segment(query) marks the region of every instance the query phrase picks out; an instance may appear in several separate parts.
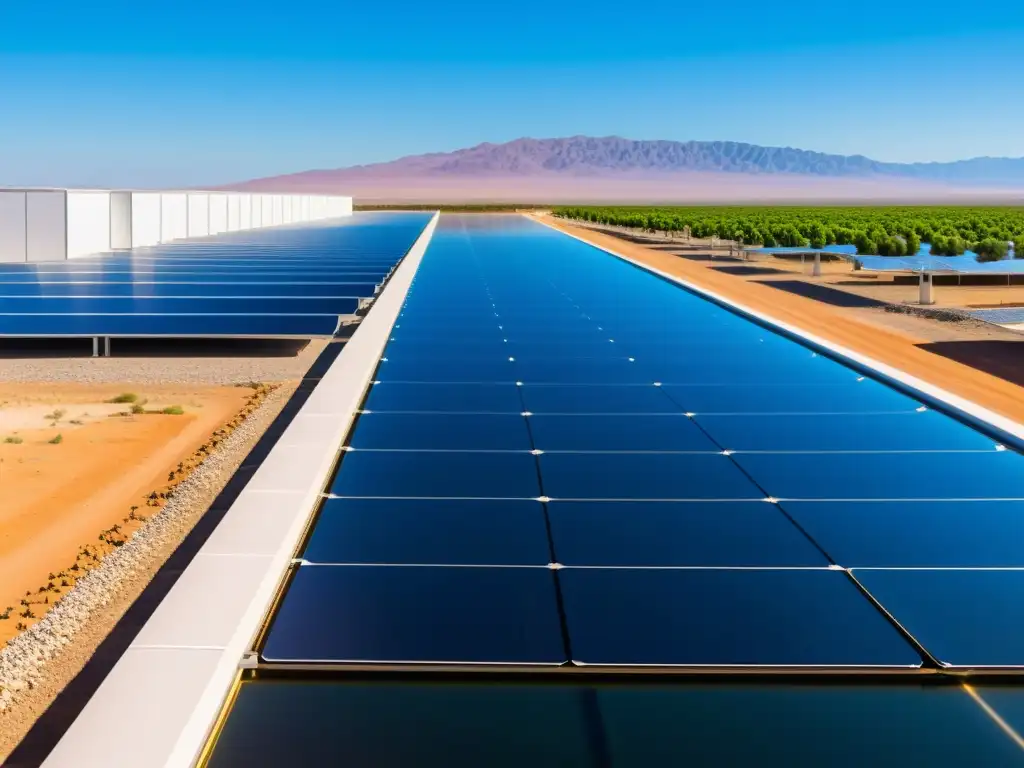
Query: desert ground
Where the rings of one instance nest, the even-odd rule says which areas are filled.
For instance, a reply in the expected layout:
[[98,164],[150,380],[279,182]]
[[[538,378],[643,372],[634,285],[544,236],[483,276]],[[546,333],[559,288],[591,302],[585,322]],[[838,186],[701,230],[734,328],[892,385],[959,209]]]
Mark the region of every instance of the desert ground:
[[321,341],[270,351],[250,346],[206,352],[198,349],[127,350],[123,357],[90,359],[51,353],[0,352],[0,763],[85,663],[222,490],[282,410],[327,344]]
[[0,622],[0,643],[35,621],[29,614],[41,615],[75,579],[67,570],[77,564],[82,553],[105,543],[99,537],[122,540],[139,528],[138,515],[147,516],[154,511],[149,495],[168,485],[169,475],[190,460],[197,449],[244,408],[253,390],[239,387],[147,387],[131,394],[115,386],[1,384],[0,389],[0,614],[9,618]]
[[[787,267],[790,285],[781,290],[762,274],[750,274],[743,270],[722,271],[722,267],[763,266],[728,258],[728,247],[715,251],[651,239],[622,236],[575,225],[541,213],[538,220],[732,299],[739,303],[899,369],[1018,422],[1024,422],[1024,335],[979,321],[947,322],[887,310],[882,301],[898,304],[909,289],[916,301],[917,287],[889,284],[893,291],[878,300],[880,305],[838,301],[830,294],[823,295],[814,288],[837,288],[837,293],[857,298],[857,292],[835,283],[850,281],[851,267],[838,262],[828,265],[828,273],[816,279],[800,273],[799,262]],[[977,296],[978,289],[958,289],[954,286],[936,286],[936,296],[963,303],[963,296]],[[985,304],[995,303],[994,297],[1015,295],[1021,288],[982,289]],[[867,280],[868,291],[886,291],[884,284]]]

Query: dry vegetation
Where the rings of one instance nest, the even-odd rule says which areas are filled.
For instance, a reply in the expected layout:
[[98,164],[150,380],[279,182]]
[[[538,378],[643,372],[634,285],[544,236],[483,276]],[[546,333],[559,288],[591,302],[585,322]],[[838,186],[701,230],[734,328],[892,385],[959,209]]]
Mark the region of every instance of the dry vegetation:
[[[229,421],[216,431],[190,456],[168,472],[166,483],[148,493],[141,508],[138,504],[130,506],[121,521],[104,530],[99,531],[95,541],[83,543],[73,563],[61,570],[49,573],[46,583],[26,592],[19,605],[0,608],[0,622],[13,622],[14,633],[20,633],[38,621],[86,574],[101,563],[105,556],[125,544],[139,528],[173,496],[178,485],[194,471],[225,439],[256,410],[278,386],[253,383],[248,385],[253,390],[243,408]],[[124,393],[107,401],[118,404],[131,404],[131,410],[115,412],[112,416],[127,417],[142,414],[183,415],[184,409],[178,405],[152,410],[145,410],[145,400],[133,393]],[[45,415],[54,426],[65,415],[66,411],[59,409]],[[0,638],[10,639],[12,626],[0,626]],[[61,433],[46,441],[57,446],[63,441]],[[11,435],[4,442],[20,444],[23,438]]]

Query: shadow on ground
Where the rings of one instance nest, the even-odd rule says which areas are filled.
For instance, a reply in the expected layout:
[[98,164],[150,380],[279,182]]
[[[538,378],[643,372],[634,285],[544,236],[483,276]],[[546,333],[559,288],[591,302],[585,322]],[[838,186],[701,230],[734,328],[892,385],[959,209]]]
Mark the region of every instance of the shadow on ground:
[[919,345],[924,350],[972,367],[1019,386],[1024,386],[1024,337],[1020,341],[1000,340],[943,341]]
[[[116,357],[133,358],[196,358],[219,357],[225,358],[294,357],[300,354],[310,343],[308,339],[205,339],[137,338],[123,339],[113,338],[111,342],[111,354]],[[55,358],[92,357],[93,339],[66,339],[6,338],[0,340],[0,358]]]
[[716,266],[712,268],[717,271],[729,274],[741,276],[773,275],[778,274],[787,274],[786,271],[771,267],[745,266],[729,266]]
[[82,670],[58,696],[4,763],[5,768],[34,768],[43,762],[184,571],[223,518],[235,500],[264,460],[344,347],[342,340],[327,345],[305,376],[296,391],[247,456],[208,510],[101,644]]
[[823,285],[799,281],[761,281],[760,284],[816,300],[834,306],[846,308],[873,308],[884,307],[885,303],[880,301],[855,295]]

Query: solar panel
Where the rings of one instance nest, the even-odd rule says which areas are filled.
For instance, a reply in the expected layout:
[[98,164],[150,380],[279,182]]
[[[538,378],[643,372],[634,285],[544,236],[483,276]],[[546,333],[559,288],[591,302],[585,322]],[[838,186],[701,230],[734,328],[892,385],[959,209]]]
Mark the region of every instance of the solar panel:
[[989,567],[1024,567],[1024,521],[1020,501],[851,501],[843,502],[783,501],[780,506],[838,563],[850,568],[863,567],[897,568],[918,567],[980,568]]
[[559,665],[566,662],[552,571],[545,567],[338,566],[306,566],[298,567],[267,638],[262,656],[270,662],[312,662],[370,664],[432,664]]
[[943,665],[955,667],[1024,667],[1024,647],[1020,640],[1024,632],[1024,611],[1021,600],[1024,589],[1024,570],[895,569],[891,570],[862,570],[854,570],[854,575],[885,609]]
[[344,466],[331,488],[332,493],[339,496],[413,498],[495,498],[532,499],[540,496],[535,461],[530,452],[416,451],[375,451],[357,450],[346,453]]
[[359,449],[495,451],[529,451],[532,447],[526,420],[521,414],[427,413],[368,413],[360,417],[351,440],[352,447]]
[[377,381],[371,389],[365,404],[367,410],[374,412],[502,413],[521,413],[524,407],[515,383],[458,384],[448,383],[409,383]]
[[820,453],[739,453],[734,456],[736,462],[773,497],[789,499],[1024,499],[1024,457],[1012,451],[973,453],[869,453],[836,457]]
[[590,415],[536,414],[528,419],[535,447],[546,452],[557,451],[583,452],[594,451],[715,452],[721,450],[694,422],[682,414],[662,415]]
[[[209,763],[212,768],[236,766],[343,765],[355,768],[450,766],[454,768],[539,766],[545,768],[606,768],[610,766],[743,765],[832,766],[970,765],[1007,766],[1020,764],[1020,749],[959,686],[830,685],[687,684],[552,684],[439,682],[351,681],[334,679],[311,684],[292,680],[243,682]],[[978,688],[1013,723],[1014,704],[1019,712],[1019,689]]]
[[305,337],[334,335],[341,317],[355,315],[364,303],[373,299],[379,288],[428,223],[429,214],[361,214],[330,224],[222,234],[215,240],[193,241],[58,262],[0,265],[0,336],[76,337],[205,336]]
[[649,567],[783,567],[787,566],[826,567],[830,563],[808,538],[774,505],[759,501],[737,502],[591,502],[553,501],[547,505],[553,551],[559,563],[570,566]]
[[922,663],[919,655],[891,624],[865,600],[845,573],[824,569],[737,570],[733,569],[640,569],[564,568],[559,574],[574,662],[589,665],[642,667],[890,667],[915,668]]
[[[1024,499],[1024,457],[969,426],[854,370],[617,259],[524,220],[443,217],[390,337],[368,396],[292,582],[282,599],[261,654],[266,661],[403,665],[590,665],[635,672],[653,666],[680,673],[719,668],[754,672],[786,668],[918,673],[933,642],[944,652],[951,636],[930,628],[931,615],[899,597],[903,568],[1017,566],[1020,526],[1012,512]],[[885,585],[895,624],[859,586]],[[951,656],[975,659],[992,654],[954,645]],[[521,618],[531,600],[537,615]]]
[[526,500],[424,499],[345,499],[326,500],[302,557],[313,563],[349,564],[532,565],[548,565],[551,561],[543,507],[539,502]]
[[694,422],[715,439],[716,443],[729,450],[769,452],[802,451],[996,451],[996,441],[939,413],[910,411],[902,414],[867,414],[707,415],[699,414],[694,417]]

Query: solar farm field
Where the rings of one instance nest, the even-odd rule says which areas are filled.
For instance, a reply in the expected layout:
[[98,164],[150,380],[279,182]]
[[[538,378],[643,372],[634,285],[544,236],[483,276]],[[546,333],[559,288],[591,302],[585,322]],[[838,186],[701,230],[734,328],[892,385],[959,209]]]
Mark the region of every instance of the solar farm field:
[[628,766],[702,764],[1018,764],[1021,747],[1007,723],[1024,724],[1024,689],[1014,684],[1023,666],[1022,624],[1024,461],[1017,444],[980,425],[954,419],[938,407],[597,249],[520,217],[443,216],[400,312],[340,461],[257,648],[256,668],[241,683],[208,762],[213,766],[299,764]]
[[0,264],[0,337],[322,337],[334,335],[342,317],[351,316],[371,300],[430,219],[428,214],[363,213],[324,224],[257,230],[221,235],[215,240],[197,240],[50,263],[26,264]]

